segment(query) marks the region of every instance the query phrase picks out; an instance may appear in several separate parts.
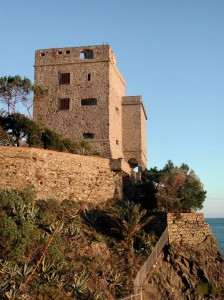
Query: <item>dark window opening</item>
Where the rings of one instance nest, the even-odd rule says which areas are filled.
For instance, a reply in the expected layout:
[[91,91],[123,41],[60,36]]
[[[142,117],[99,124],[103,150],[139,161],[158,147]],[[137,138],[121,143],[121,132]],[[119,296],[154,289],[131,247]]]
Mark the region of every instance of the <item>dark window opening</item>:
[[93,51],[94,50],[86,49],[84,50],[80,53],[80,59],[93,59],[94,58]]
[[88,99],[83,99],[81,100],[81,104],[82,106],[86,106],[97,105],[97,99],[95,98],[86,98]]
[[90,81],[91,79],[91,74],[88,74],[87,76],[87,80]]
[[45,53],[41,53],[40,56],[45,56]]
[[68,50],[67,49],[66,54],[70,54],[70,50]]
[[128,161],[129,166],[133,169],[137,167],[138,167],[138,163],[136,159],[134,158],[130,158]]
[[58,51],[58,54],[62,54],[62,51]]
[[59,99],[59,110],[69,110],[70,106],[70,99],[68,98],[61,98],[63,99]]
[[94,139],[94,133],[83,133],[83,139]]
[[66,84],[70,84],[70,73],[59,73],[59,84],[61,85]]
[[117,139],[116,141],[116,145],[119,145],[119,141]]
[[115,108],[117,112],[119,112],[119,108],[117,107]]

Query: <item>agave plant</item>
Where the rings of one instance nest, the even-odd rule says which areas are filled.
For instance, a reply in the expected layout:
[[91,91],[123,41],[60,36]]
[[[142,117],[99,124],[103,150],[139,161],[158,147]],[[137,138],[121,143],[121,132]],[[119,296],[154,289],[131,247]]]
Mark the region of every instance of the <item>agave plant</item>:
[[109,271],[106,275],[106,279],[109,284],[109,287],[113,289],[115,287],[121,287],[122,285],[122,277],[123,277],[121,273],[112,269],[112,270]]
[[29,220],[35,220],[36,217],[38,213],[39,209],[39,208],[32,204],[29,204],[26,209],[26,219]]
[[33,270],[33,266],[28,266],[26,263],[18,269],[17,274],[23,278],[25,279],[32,271]]
[[27,218],[25,217],[26,211],[26,204],[22,202],[17,202],[19,203],[15,203],[12,208],[12,211],[14,215],[18,216],[20,220],[24,220]]
[[10,261],[5,261],[1,260],[0,263],[1,269],[1,273],[5,274],[7,276],[13,277],[17,275],[19,271],[19,268],[17,264],[16,263],[8,262]]
[[107,299],[104,293],[99,291],[95,291],[97,292],[94,292],[91,298],[91,300],[106,300]]
[[52,261],[48,260],[44,257],[40,265],[40,275],[42,278],[44,282],[52,283],[50,284],[60,289],[66,284],[62,278],[61,271],[63,267],[63,264],[56,264],[55,261]]
[[18,288],[18,283],[16,286],[16,276],[18,273],[19,268],[17,265],[7,261],[2,261],[1,259],[0,263],[1,271],[0,271],[2,279],[1,278],[0,285],[0,293],[1,299],[8,299],[12,300],[17,299],[17,297],[20,293],[20,285]]
[[44,274],[45,273],[51,272],[49,271],[54,268],[55,268],[55,261],[51,261],[46,259],[46,257],[44,257],[41,262],[40,267],[40,272]]
[[27,204],[23,202],[19,201],[13,204],[12,209],[13,214],[17,216],[21,221],[24,220],[28,220],[30,221],[35,220],[36,217],[39,210],[40,209],[33,204]]
[[21,289],[16,287],[16,285],[12,285],[9,290],[10,291],[5,292],[4,295],[6,299],[10,300],[14,300],[18,299],[18,297],[21,293]]
[[94,210],[85,210],[83,214],[83,218],[88,225],[92,226],[96,225],[99,221],[99,212]]
[[48,227],[50,228],[48,228],[51,234],[53,234],[53,233],[57,227],[57,233],[61,234],[63,232],[64,226],[64,222],[57,221],[53,223]]
[[72,284],[73,292],[73,296],[78,297],[82,297],[86,291],[87,289],[87,283],[89,276],[89,275],[85,270],[79,275],[75,275],[73,279],[74,283]]
[[67,231],[70,237],[76,237],[77,239],[81,237],[82,235],[80,228],[76,225],[74,224],[70,224],[67,229]]

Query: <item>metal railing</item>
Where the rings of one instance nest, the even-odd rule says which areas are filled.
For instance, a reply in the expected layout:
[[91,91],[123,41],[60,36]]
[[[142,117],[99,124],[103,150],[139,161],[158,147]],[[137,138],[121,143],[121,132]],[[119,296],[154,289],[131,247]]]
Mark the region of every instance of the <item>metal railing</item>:
[[137,274],[137,275],[134,281],[134,295],[138,294],[140,288],[148,273],[154,264],[157,258],[168,240],[168,228],[166,228],[156,245],[153,249],[150,255]]
[[142,300],[142,290],[139,293],[139,289],[143,289],[142,288],[142,284],[146,277],[148,273],[154,264],[156,260],[169,238],[168,231],[168,227],[167,227],[160,238],[156,245],[153,249],[150,255],[141,268],[137,274],[134,281],[134,294],[132,294],[124,298],[118,299],[121,300]]

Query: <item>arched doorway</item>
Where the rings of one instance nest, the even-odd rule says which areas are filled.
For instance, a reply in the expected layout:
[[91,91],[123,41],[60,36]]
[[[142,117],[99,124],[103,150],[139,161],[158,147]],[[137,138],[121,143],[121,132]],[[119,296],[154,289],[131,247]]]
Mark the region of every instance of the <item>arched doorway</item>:
[[129,166],[133,169],[134,169],[138,167],[138,163],[136,159],[134,158],[130,158],[128,161]]

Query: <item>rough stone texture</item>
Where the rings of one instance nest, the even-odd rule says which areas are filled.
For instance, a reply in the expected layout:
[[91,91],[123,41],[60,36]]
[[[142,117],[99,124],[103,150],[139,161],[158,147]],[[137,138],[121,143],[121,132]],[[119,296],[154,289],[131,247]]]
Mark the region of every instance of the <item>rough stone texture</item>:
[[[39,97],[35,96],[34,103],[34,119],[46,125],[52,129],[76,141],[82,141],[84,133],[94,133],[94,138],[87,140],[91,143],[95,150],[103,154],[103,156],[114,159],[123,158],[127,161],[131,158],[135,158],[142,169],[146,168],[146,136],[145,132],[146,124],[146,118],[142,101],[139,97],[133,97],[135,105],[130,105],[126,108],[127,101],[122,100],[125,95],[125,82],[116,65],[116,58],[110,46],[108,45],[95,46],[64,48],[37,50],[35,56],[35,84],[47,89],[49,93],[46,97]],[[70,98],[70,104],[69,109],[60,109],[59,103],[62,98]],[[59,77],[64,73],[70,73],[70,82],[66,84],[59,84]],[[97,105],[81,105],[81,100],[89,98],[93,98],[97,99]],[[81,53],[92,53],[91,59],[88,55],[83,59],[79,57]]]
[[33,148],[0,147],[0,189],[11,189],[22,190],[28,186],[33,186],[37,194],[37,199],[43,199],[56,198],[60,200],[69,199],[74,199],[80,201],[87,201],[93,203],[105,202],[109,199],[114,198],[120,198],[122,193],[122,188],[121,179],[118,173],[116,174],[110,170],[108,159],[104,158],[84,156],[58,152]]
[[122,171],[129,175],[131,175],[132,172],[131,171],[130,167],[128,163],[122,159],[110,159],[110,166],[111,170],[116,171],[114,172],[121,171]]
[[169,213],[167,216],[167,221],[169,236],[169,241],[172,245],[172,243],[180,243],[192,245],[196,245],[202,243],[208,236],[212,236],[212,232],[210,227],[205,221],[203,213],[181,213],[180,215]]
[[[203,243],[193,246],[174,243],[174,244],[165,247],[165,248],[158,258],[156,263],[148,275],[148,277],[143,286],[143,300],[192,300],[215,299],[224,300],[224,261],[220,254],[218,246],[215,240],[212,236],[208,236]],[[202,285],[202,284],[215,287],[219,290],[216,295],[210,291],[210,294],[199,295],[197,288]]]
[[[190,213],[174,214],[168,213],[167,220],[169,236],[169,245],[166,245],[149,274],[143,285],[143,300],[183,300],[224,299],[224,261],[216,241],[208,224],[206,224],[202,213]],[[199,295],[198,288],[201,284],[217,288],[218,293],[216,295],[210,291],[208,295]]]
[[144,170],[146,167],[147,160],[146,155],[146,134],[145,121],[147,118],[144,108],[142,100],[140,96],[132,96],[130,97],[123,97],[122,105],[123,113],[123,151],[125,160],[127,161],[134,158],[140,165]]

